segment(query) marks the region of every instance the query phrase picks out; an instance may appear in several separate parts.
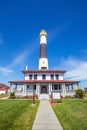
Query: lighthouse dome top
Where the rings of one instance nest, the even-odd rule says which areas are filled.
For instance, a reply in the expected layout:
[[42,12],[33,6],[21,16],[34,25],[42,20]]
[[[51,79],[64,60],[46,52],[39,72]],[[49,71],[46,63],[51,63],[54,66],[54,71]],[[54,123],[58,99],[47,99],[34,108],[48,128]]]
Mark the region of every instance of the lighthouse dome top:
[[41,30],[40,35],[40,36],[44,35],[47,36],[47,34],[45,30]]

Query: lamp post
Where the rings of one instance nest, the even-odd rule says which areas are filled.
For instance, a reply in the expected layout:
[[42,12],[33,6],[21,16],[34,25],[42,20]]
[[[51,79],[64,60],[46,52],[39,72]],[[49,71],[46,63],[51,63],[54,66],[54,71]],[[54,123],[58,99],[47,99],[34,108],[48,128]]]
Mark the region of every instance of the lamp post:
[[[34,93],[34,84],[33,87],[33,104],[35,104]],[[34,82],[35,84],[35,80],[34,78]]]
[[34,100],[34,84],[33,87],[33,105],[35,103]]

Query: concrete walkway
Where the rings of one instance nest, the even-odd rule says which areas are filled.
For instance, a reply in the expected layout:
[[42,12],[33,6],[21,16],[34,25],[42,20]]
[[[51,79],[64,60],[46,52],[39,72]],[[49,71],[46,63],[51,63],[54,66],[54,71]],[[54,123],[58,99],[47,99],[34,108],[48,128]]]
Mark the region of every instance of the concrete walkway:
[[40,103],[36,116],[33,126],[32,130],[63,130],[63,129],[56,116],[48,100],[41,100]]

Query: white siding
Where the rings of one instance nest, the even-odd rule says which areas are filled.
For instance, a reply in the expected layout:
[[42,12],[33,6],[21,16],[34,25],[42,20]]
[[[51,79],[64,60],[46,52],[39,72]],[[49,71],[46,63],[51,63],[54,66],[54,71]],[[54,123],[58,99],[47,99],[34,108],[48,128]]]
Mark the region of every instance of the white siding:
[[25,74],[25,80],[29,80],[29,74]]
[[5,94],[7,92],[5,91],[0,91],[0,94]]
[[[40,74],[42,73],[38,74],[37,75],[37,80],[42,80],[42,75],[46,73]],[[51,76],[49,75],[52,75],[47,73],[46,76],[46,80],[51,80]],[[63,74],[58,74],[59,76],[59,80],[63,80],[64,76],[63,78]],[[25,75],[25,80],[29,80],[29,76],[30,74],[29,73]],[[56,72],[54,75],[54,80],[56,80]],[[34,80],[34,74],[32,74],[32,80]]]
[[38,74],[37,76],[37,80],[42,80],[42,74]]
[[63,80],[63,76],[61,76],[63,75],[59,76],[59,80]]

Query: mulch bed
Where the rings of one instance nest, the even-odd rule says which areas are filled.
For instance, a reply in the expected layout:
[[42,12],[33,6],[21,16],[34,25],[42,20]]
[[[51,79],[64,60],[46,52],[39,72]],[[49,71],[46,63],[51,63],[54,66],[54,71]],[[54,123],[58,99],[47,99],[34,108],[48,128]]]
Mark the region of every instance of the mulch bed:
[[51,105],[52,106],[59,105],[63,102],[52,102],[52,100],[49,100],[49,101]]

